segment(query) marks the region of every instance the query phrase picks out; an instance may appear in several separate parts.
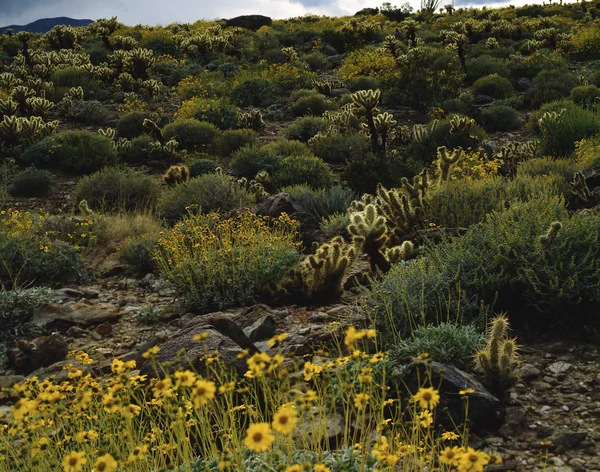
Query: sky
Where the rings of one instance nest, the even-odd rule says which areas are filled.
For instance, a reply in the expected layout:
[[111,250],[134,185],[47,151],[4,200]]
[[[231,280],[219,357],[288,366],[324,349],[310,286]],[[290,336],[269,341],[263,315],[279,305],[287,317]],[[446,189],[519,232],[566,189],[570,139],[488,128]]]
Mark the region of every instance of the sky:
[[[199,19],[212,19],[231,18],[235,16],[247,14],[261,14],[277,18],[286,18],[299,16],[310,13],[334,16],[351,15],[363,8],[380,6],[385,0],[0,0],[0,27],[11,24],[22,25],[43,18],[64,16],[80,19],[96,19],[117,16],[118,20],[128,25],[142,24],[147,25],[165,25],[176,22],[184,23],[193,22]],[[506,5],[511,4],[517,6],[527,3],[541,3],[541,0],[455,0],[456,6]],[[420,7],[420,0],[409,0],[415,10]],[[407,0],[389,1],[394,5],[401,6]],[[452,0],[443,1],[442,6]]]

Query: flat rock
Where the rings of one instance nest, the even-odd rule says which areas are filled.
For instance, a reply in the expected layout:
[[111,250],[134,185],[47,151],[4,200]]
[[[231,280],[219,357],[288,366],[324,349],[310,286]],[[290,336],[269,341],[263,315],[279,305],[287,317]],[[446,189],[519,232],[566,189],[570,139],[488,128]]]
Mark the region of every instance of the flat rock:
[[92,304],[84,299],[76,303],[67,305],[63,305],[50,302],[42,306],[34,316],[30,323],[35,326],[49,328],[53,323],[86,326],[100,324],[109,321],[117,321],[121,316],[119,305],[108,303],[104,303]]
[[573,367],[572,365],[566,362],[562,361],[557,361],[548,366],[548,370],[557,375],[560,374],[565,373],[571,370]]

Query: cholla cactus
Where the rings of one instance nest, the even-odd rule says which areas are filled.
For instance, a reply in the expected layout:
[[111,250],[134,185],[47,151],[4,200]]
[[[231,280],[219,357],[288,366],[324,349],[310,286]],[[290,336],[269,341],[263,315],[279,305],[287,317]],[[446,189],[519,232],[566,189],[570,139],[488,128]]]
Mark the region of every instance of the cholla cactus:
[[80,213],[83,217],[89,217],[93,215],[94,213],[89,207],[87,200],[84,199],[80,201],[78,205],[78,209]]
[[554,241],[562,228],[562,224],[558,221],[554,221],[550,226],[547,232],[543,235],[539,237],[539,241],[544,249],[548,248]]
[[286,62],[291,63],[299,60],[299,57],[297,53],[293,47],[283,47],[281,50],[285,58]]
[[5,100],[0,100],[0,118],[3,118],[5,116],[12,116],[17,114],[18,108],[18,103],[13,100],[9,98]]
[[491,50],[500,48],[499,47],[499,44],[496,38],[492,37],[487,39],[485,44],[487,49]]
[[475,119],[463,116],[456,115],[451,118],[450,123],[450,133],[456,133],[466,131],[475,124]]
[[26,100],[28,106],[30,110],[31,115],[35,116],[39,116],[45,118],[49,112],[55,105],[54,103],[44,98],[38,97],[31,97]]
[[113,39],[113,43],[116,49],[124,50],[126,51],[130,51],[137,47],[138,43],[134,38],[117,35]]
[[416,33],[420,26],[418,22],[411,18],[406,18],[408,19],[404,20],[401,27],[407,39],[408,44],[413,47],[416,46]]
[[463,151],[461,147],[448,151],[445,145],[437,148],[437,166],[439,173],[439,183],[444,182],[449,180],[451,174],[451,170],[452,166],[458,162],[463,155]]
[[143,127],[148,130],[148,133],[162,145],[166,144],[165,143],[165,139],[161,128],[153,121],[149,119],[144,119]]
[[569,189],[570,194],[583,201],[583,202],[587,202],[591,197],[591,193],[587,184],[586,179],[582,171],[578,171],[574,176]]
[[383,155],[386,155],[386,142],[391,130],[397,124],[390,113],[379,113],[378,107],[381,97],[381,90],[362,90],[351,95],[352,105],[351,109],[356,117],[364,117],[366,122],[360,126],[365,135],[370,139],[373,152]]
[[383,250],[388,240],[386,218],[377,214],[377,208],[375,204],[367,204],[362,211],[351,213],[349,217],[350,223],[348,227],[348,231],[356,248],[363,253],[368,255],[372,272],[379,270],[385,272],[389,271],[389,265],[388,261],[384,255]]
[[55,26],[47,33],[44,36],[51,48],[58,50],[62,50],[66,49],[68,50],[80,48],[79,42],[83,37],[83,31],[77,28],[62,25]]
[[395,246],[391,248],[386,248],[384,255],[389,264],[394,264],[412,259],[416,256],[416,250],[413,243],[410,241],[404,241],[401,245]]
[[188,181],[190,177],[190,172],[187,166],[183,165],[179,165],[175,166],[171,166],[162,177],[163,182],[168,185],[172,186],[178,184]]
[[486,346],[477,352],[475,356],[476,367],[480,372],[484,374],[487,383],[494,394],[503,395],[506,391],[518,378],[517,373],[518,359],[516,339],[512,339],[508,338],[509,321],[505,314],[501,314],[495,316],[491,321],[486,338]]
[[309,300],[313,302],[325,303],[330,302],[340,297],[343,293],[343,288],[342,284],[346,271],[355,255],[355,250],[352,246],[345,243],[341,237],[337,237],[329,242],[322,245],[316,250],[315,254],[307,257],[303,263],[300,273],[305,292]]
[[262,114],[260,110],[256,109],[248,112],[242,111],[238,111],[238,115],[241,127],[254,130],[260,132],[264,130],[265,124]]
[[105,129],[100,129],[98,130],[98,134],[101,136],[106,137],[112,140],[116,137],[116,130],[113,128],[109,128]]

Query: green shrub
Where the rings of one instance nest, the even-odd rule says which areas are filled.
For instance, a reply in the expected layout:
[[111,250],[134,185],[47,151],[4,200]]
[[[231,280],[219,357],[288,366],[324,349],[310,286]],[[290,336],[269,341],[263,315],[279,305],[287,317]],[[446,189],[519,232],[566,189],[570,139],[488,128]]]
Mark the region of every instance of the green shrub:
[[169,221],[175,221],[185,216],[188,212],[187,207],[191,207],[192,211],[199,211],[205,213],[216,211],[226,212],[236,208],[246,207],[250,205],[252,198],[246,191],[233,184],[227,176],[219,174],[205,174],[170,188],[161,195],[158,204],[158,212]]
[[354,92],[362,90],[377,90],[381,86],[379,81],[373,77],[367,76],[359,76],[349,80],[348,87],[350,91]]
[[34,284],[56,286],[66,283],[75,283],[81,281],[83,274],[80,256],[76,249],[71,245],[59,240],[51,239],[43,225],[46,215],[35,215],[25,212],[9,209],[0,213],[0,287],[5,290]]
[[115,211],[136,211],[144,209],[152,210],[156,205],[161,192],[160,184],[157,179],[129,168],[107,167],[78,181],[73,197],[76,204],[85,199],[91,209],[104,212]]
[[131,140],[131,145],[123,157],[128,164],[145,165],[154,160],[162,160],[162,152],[152,148],[151,144],[156,141],[147,134],[143,134]]
[[539,130],[542,152],[545,154],[558,157],[571,155],[575,149],[575,142],[580,141],[581,139],[594,136],[600,132],[600,109],[583,109],[578,107],[574,107],[566,110],[563,117],[559,119],[548,119],[543,121]]
[[470,369],[475,354],[478,349],[482,348],[485,343],[485,338],[481,329],[469,324],[465,325],[450,323],[442,323],[438,325],[418,326],[408,338],[404,339],[390,349],[390,359],[394,365],[410,363],[421,354],[427,353],[429,359],[448,365],[452,365],[464,370]]
[[149,273],[155,271],[155,263],[153,259],[153,255],[158,239],[159,235],[145,235],[128,240],[125,245],[121,248],[120,259],[125,263],[135,268],[138,273],[143,274]]
[[326,127],[326,122],[322,117],[308,116],[298,118],[284,130],[284,136],[289,140],[295,140],[303,142],[307,142],[311,138],[321,131],[325,131]]
[[269,152],[265,147],[251,146],[245,146],[233,153],[229,166],[229,169],[234,175],[242,177],[252,178],[260,171],[264,170],[270,173],[276,168],[283,158],[283,156],[276,153]]
[[270,222],[248,212],[244,212],[231,219],[221,220],[217,214],[203,215],[189,215],[159,240],[156,255],[157,264],[163,276],[170,280],[184,297],[189,307],[200,314],[249,303],[265,284],[279,281],[299,259],[296,241],[298,227],[285,216]]
[[505,76],[509,73],[504,62],[500,59],[487,55],[483,55],[467,60],[466,65],[467,80],[473,82],[483,77],[495,74],[501,76]]
[[102,83],[93,77],[91,73],[80,68],[74,67],[68,67],[55,70],[50,77],[50,81],[54,84],[55,90],[52,96],[52,100],[56,102],[60,101],[70,88],[82,86],[84,92],[84,99],[93,99],[97,93],[104,89]]
[[219,99],[195,97],[183,102],[176,115],[179,120],[193,118],[197,120],[210,123],[222,130],[237,128],[239,124],[239,115],[238,117],[239,108],[224,101]]
[[533,159],[531,159],[521,163],[517,169],[517,176],[528,176],[533,177],[543,175],[557,175],[563,177],[566,182],[571,182],[575,173],[577,170],[577,164],[575,160],[571,159],[544,157]]
[[164,136],[166,140],[175,139],[179,142],[180,146],[184,149],[197,151],[201,152],[207,150],[213,150],[216,146],[220,132],[218,128],[211,124],[206,122],[202,122],[195,119],[180,119],[166,126],[163,131]]
[[346,212],[342,213],[335,213],[321,220],[319,227],[324,237],[328,240],[338,236],[345,238],[350,237],[347,228],[350,223],[349,216]]
[[309,66],[312,71],[317,71],[325,69],[327,65],[327,57],[323,54],[319,52],[308,54],[302,57],[302,60],[306,62]]
[[255,77],[257,78],[249,78],[234,86],[231,92],[231,100],[238,105],[243,107],[248,106],[252,106],[263,107],[268,106],[274,103],[276,99],[276,89],[270,80]]
[[468,116],[471,111],[471,108],[469,104],[462,100],[457,98],[458,99],[453,99],[447,100],[443,102],[441,108],[448,114],[456,114]]
[[289,140],[281,138],[263,146],[263,148],[267,153],[278,156],[284,157],[310,154],[311,150],[306,144],[296,140]]
[[496,74],[492,74],[478,79],[473,83],[473,93],[476,95],[488,95],[495,99],[501,99],[506,98],[514,94],[513,86],[509,80]]
[[302,97],[295,101],[291,108],[292,115],[295,117],[299,117],[308,115],[321,116],[323,113],[331,108],[330,103],[324,95],[316,93],[312,93],[310,95]]
[[16,174],[10,181],[8,187],[8,191],[12,196],[25,197],[41,197],[47,195],[50,189],[52,182],[52,174],[46,170],[39,170],[34,167],[30,167]]
[[558,100],[569,95],[572,89],[577,86],[577,80],[575,76],[567,71],[563,70],[542,70],[533,80],[533,85],[527,92],[527,96],[530,101],[532,107],[537,108],[546,103]]
[[540,109],[534,111],[530,114],[526,125],[528,130],[529,131],[537,135],[541,135],[541,130],[539,126],[539,121],[546,112],[555,112],[560,113],[563,108],[569,110],[577,107],[571,100],[567,99],[563,99],[551,102],[543,104]]
[[496,131],[512,131],[520,128],[522,124],[522,121],[518,112],[514,108],[504,105],[491,105],[493,106],[483,108],[479,116],[478,121],[486,130],[491,132]]
[[590,107],[600,102],[600,87],[593,85],[588,85],[586,86],[578,86],[572,89],[571,92],[570,99],[577,105],[581,107]]
[[146,133],[147,129],[143,125],[144,119],[152,119],[152,113],[141,111],[135,111],[130,113],[122,115],[118,122],[116,129],[117,135],[119,137],[125,138],[130,140]]
[[301,205],[304,210],[311,215],[317,222],[332,215],[345,213],[352,202],[358,198],[357,193],[347,188],[338,185],[327,188],[315,189],[305,184],[282,188],[281,191],[287,193]]
[[333,173],[327,164],[321,159],[313,155],[302,155],[300,156],[289,156],[284,158],[274,170],[272,176],[272,183],[275,188],[300,184],[307,184],[316,189],[328,187],[333,183]]
[[253,146],[256,142],[258,138],[258,134],[256,131],[249,129],[239,129],[237,130],[228,130],[224,132],[219,139],[219,143],[218,146],[220,154],[224,156],[229,156],[234,152],[245,146]]
[[64,131],[42,140],[27,148],[20,157],[20,161],[26,165],[32,165],[39,168],[57,169],[75,173],[91,173],[105,166],[117,164],[118,157],[110,139],[93,132],[82,130],[75,131]]
[[210,174],[214,173],[219,165],[215,160],[207,158],[200,158],[192,161],[188,166],[189,171],[192,178],[205,174]]
[[319,139],[311,146],[314,154],[329,163],[341,163],[352,160],[359,159],[370,151],[370,144],[363,135],[356,133],[348,133],[340,134],[336,133]]
[[598,70],[596,70],[591,73],[589,79],[589,83],[598,87],[600,87],[600,69]]
[[52,290],[44,287],[33,287],[33,288],[13,290],[4,290],[0,291],[0,318],[3,328],[0,334],[0,339],[15,337],[21,335],[25,324],[30,321],[36,310],[41,306],[56,299]]
[[100,102],[96,100],[73,100],[68,106],[64,112],[64,115],[67,120],[85,124],[100,124],[106,121],[109,117],[109,113],[106,107]]

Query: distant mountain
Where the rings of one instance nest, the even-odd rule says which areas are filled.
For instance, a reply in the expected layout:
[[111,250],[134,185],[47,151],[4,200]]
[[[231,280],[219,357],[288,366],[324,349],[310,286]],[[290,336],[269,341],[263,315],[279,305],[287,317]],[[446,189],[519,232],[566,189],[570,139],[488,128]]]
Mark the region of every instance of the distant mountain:
[[25,25],[12,25],[4,27],[0,27],[0,33],[4,33],[5,29],[12,28],[13,32],[16,33],[20,31],[28,31],[34,33],[45,33],[51,30],[54,26],[59,25],[73,26],[74,27],[86,26],[94,22],[94,20],[84,19],[74,19],[66,17],[58,17],[56,18],[44,18]]

